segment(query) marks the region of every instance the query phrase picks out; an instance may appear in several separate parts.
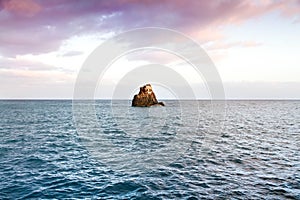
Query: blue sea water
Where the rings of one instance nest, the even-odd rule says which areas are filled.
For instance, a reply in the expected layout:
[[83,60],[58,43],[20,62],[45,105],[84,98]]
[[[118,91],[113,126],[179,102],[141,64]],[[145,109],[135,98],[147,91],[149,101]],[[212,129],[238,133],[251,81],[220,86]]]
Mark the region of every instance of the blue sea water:
[[[166,107],[137,108],[130,107],[130,102],[122,101],[115,103],[111,111],[111,101],[96,101],[97,119],[100,123],[103,133],[108,135],[107,139],[111,141],[129,155],[136,155],[135,162],[145,165],[149,162],[139,155],[154,155],[158,149],[168,146],[171,153],[164,156],[173,156],[177,151],[181,152],[171,161],[165,157],[152,168],[131,170],[133,163],[126,165],[130,161],[112,154],[99,154],[95,154],[78,131],[73,119],[72,106],[72,101],[66,100],[1,100],[0,105],[0,199],[155,199],[300,199],[300,101],[226,101],[226,115],[224,119],[209,117],[210,101],[187,102],[182,106],[173,101],[166,101]],[[179,143],[172,143],[177,131],[182,130],[191,141],[185,146]],[[93,150],[111,152],[112,146],[97,147]],[[222,128],[213,129],[212,124],[222,124]],[[192,114],[199,109],[200,116]],[[180,117],[187,117],[183,124]],[[196,121],[197,127],[189,126]],[[188,115],[182,116],[182,109]],[[152,134],[152,129],[160,130]]]

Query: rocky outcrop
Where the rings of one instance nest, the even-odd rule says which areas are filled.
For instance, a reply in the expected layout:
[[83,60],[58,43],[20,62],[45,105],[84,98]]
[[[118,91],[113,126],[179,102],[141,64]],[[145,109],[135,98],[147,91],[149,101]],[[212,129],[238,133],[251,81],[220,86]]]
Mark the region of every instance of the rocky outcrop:
[[147,107],[155,105],[159,105],[164,106],[164,103],[162,102],[158,102],[150,84],[147,84],[142,87],[140,87],[140,89],[139,94],[135,95],[132,101],[132,106],[141,107]]

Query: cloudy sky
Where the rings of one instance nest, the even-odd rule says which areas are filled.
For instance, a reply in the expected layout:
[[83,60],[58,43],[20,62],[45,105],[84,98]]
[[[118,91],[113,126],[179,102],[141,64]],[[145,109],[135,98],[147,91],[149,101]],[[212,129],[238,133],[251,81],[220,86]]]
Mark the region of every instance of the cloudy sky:
[[[82,65],[92,51],[104,41],[118,34],[135,28],[154,27],[173,29],[182,33],[196,41],[207,53],[214,63],[219,72],[224,84],[226,98],[270,98],[291,99],[300,98],[300,0],[215,0],[211,1],[203,0],[184,1],[180,0],[162,0],[158,1],[148,0],[91,0],[87,1],[59,0],[46,1],[42,0],[0,0],[0,98],[72,98],[74,85],[78,73]],[[121,58],[116,64],[116,70],[110,73],[114,74],[132,66],[137,66],[148,56],[137,54],[131,58]],[[104,81],[104,85],[116,81],[108,75]],[[155,62],[162,62],[163,52]],[[157,52],[148,57],[155,60]]]

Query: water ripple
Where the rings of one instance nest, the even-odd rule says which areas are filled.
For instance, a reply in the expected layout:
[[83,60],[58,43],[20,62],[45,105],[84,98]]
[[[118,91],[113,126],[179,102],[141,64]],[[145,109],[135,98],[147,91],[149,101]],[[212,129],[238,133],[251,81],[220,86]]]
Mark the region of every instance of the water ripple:
[[[228,101],[227,106],[227,115],[224,129],[216,134],[210,126],[209,107],[209,102],[200,102],[201,117],[197,131],[197,136],[183,155],[167,166],[163,165],[149,172],[133,174],[120,171],[114,171],[102,162],[93,158],[78,136],[72,120],[72,109],[71,101],[0,101],[0,199],[73,199],[77,198],[112,199],[259,199],[300,199],[300,101]],[[114,143],[123,147],[124,151],[133,152],[141,149],[154,151],[158,148],[165,147],[174,136],[174,128],[191,128],[183,124],[177,115],[161,124],[156,120],[160,120],[157,107],[154,114],[148,116],[142,123],[147,131],[152,131],[148,123],[153,122],[153,128],[162,128],[156,135],[139,137],[138,127],[127,127],[121,120],[128,120],[121,115],[115,118],[106,113],[99,114],[98,119],[107,121],[102,127]],[[111,102],[101,101],[96,103],[99,109],[107,107]],[[117,106],[128,106],[126,102]]]

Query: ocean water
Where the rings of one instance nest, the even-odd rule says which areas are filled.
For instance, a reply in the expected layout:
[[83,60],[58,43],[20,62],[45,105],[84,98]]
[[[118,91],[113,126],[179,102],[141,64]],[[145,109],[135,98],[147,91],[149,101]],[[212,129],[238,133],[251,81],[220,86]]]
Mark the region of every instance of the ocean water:
[[[72,101],[64,100],[1,100],[0,105],[0,199],[168,199],[300,199],[300,101],[226,101],[225,115],[218,116],[212,114],[211,102],[207,101],[165,101],[167,107],[136,108],[130,107],[130,101],[95,101],[95,114],[92,118],[86,117],[84,102],[82,115],[73,118]],[[96,127],[91,121],[98,121]]]

